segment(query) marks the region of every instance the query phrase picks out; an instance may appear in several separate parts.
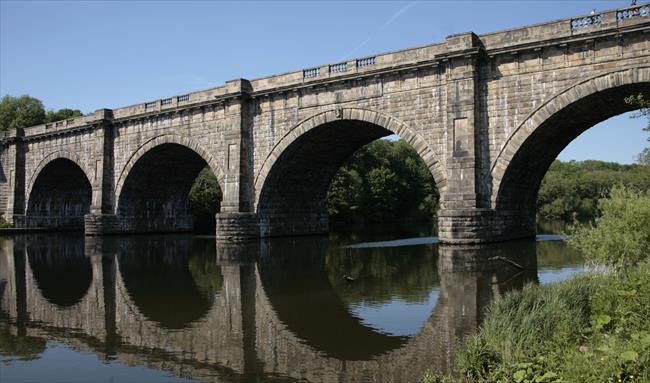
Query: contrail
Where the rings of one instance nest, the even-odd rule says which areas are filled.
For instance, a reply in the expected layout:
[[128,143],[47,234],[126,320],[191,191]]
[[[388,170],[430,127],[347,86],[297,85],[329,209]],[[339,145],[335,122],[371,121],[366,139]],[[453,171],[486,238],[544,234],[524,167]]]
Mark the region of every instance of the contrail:
[[380,28],[373,32],[362,42],[344,56],[337,61],[341,61],[352,56],[356,52],[368,43],[377,34],[383,31],[402,15],[408,11],[411,7],[420,2],[420,0],[416,0],[409,3],[404,6],[396,12],[385,22],[380,26]]

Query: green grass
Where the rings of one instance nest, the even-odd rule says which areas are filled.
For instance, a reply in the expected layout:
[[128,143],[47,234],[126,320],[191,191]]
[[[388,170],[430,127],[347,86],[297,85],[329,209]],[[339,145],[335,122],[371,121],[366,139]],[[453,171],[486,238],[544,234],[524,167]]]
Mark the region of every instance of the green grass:
[[529,285],[521,291],[511,293],[491,305],[479,332],[466,342],[457,356],[457,367],[462,377],[456,380],[429,375],[424,379],[427,383],[460,381],[483,382],[650,382],[650,281],[650,264],[646,263],[624,274],[583,275],[564,282],[543,286]]
[[429,374],[423,378],[426,383],[477,382],[650,382],[650,191],[634,191],[619,187],[613,189],[611,198],[598,201],[602,214],[594,227],[579,228],[569,242],[582,251],[591,264],[602,266],[606,273],[584,274],[563,282],[544,286],[528,285],[522,291],[512,292],[489,306],[483,323],[477,334],[465,341],[457,355],[456,362],[460,378],[439,377]]

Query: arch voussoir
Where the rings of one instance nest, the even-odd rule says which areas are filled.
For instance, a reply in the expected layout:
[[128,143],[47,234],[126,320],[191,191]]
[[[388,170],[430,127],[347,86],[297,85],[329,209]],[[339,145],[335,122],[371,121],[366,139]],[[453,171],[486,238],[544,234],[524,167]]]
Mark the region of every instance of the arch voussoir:
[[25,200],[29,201],[34,184],[36,180],[46,166],[53,161],[59,159],[65,159],[69,160],[79,167],[82,170],[88,181],[92,186],[94,178],[91,170],[86,167],[78,154],[68,150],[58,150],[48,154],[40,160],[38,164],[30,176],[27,182],[27,187],[25,191]]
[[[492,208],[498,208],[503,191],[506,175],[512,167],[513,160],[527,147],[530,139],[547,126],[549,120],[558,119],[561,114],[579,104],[582,99],[592,99],[602,92],[610,92],[620,89],[632,89],[646,83],[650,83],[650,66],[637,66],[619,69],[615,71],[601,73],[572,85],[566,88],[539,106],[527,116],[517,128],[509,135],[497,156],[493,159],[490,171],[492,179]],[[611,111],[611,116],[625,111],[623,107],[619,106],[620,112]],[[564,137],[562,142],[569,142],[573,137]],[[577,128],[575,134],[579,134],[581,130]],[[604,115],[608,114],[599,110]],[[621,100],[617,100],[620,106]]]
[[136,163],[146,154],[156,147],[166,144],[175,144],[186,147],[194,152],[203,159],[213,172],[222,191],[225,190],[224,187],[225,172],[214,156],[197,142],[188,137],[172,134],[164,134],[151,139],[140,146],[131,156],[120,172],[115,187],[115,201],[119,201],[121,193],[127,178],[133,169]]
[[338,109],[323,111],[300,122],[287,132],[271,150],[264,160],[255,177],[254,184],[256,207],[259,203],[261,193],[268,176],[279,158],[289,147],[295,141],[313,129],[335,121],[361,121],[381,127],[391,132],[399,135],[415,149],[428,167],[437,185],[446,185],[445,171],[441,162],[437,160],[440,156],[427,144],[425,140],[406,124],[393,117],[370,109],[354,108],[338,108]]

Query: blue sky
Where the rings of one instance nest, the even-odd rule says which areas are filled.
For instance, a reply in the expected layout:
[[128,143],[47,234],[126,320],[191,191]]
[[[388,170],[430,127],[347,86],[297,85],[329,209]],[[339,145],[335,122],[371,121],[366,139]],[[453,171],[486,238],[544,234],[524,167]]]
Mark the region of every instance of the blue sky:
[[[593,9],[607,9],[628,6],[630,1],[424,1],[298,2],[122,1],[0,1],[0,95],[29,94],[42,100],[48,109],[68,107],[81,109],[85,114],[104,107],[114,108],[221,85],[228,80],[242,77],[250,79],[340,60],[442,41],[447,35],[469,31],[484,33],[588,13]],[[591,158],[630,163],[646,144],[647,134],[642,132],[645,121],[624,115],[609,120],[589,130],[570,145],[560,156],[562,160]]]

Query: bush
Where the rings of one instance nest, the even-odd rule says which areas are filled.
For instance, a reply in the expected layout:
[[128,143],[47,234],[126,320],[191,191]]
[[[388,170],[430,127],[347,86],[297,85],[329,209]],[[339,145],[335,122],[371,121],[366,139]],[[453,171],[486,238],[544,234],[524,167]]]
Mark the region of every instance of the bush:
[[621,186],[617,186],[612,189],[611,198],[606,198],[598,200],[598,206],[601,212],[601,217],[596,219],[595,226],[589,225],[576,228],[569,239],[569,243],[582,251],[589,262],[593,264],[603,264],[619,269],[635,265],[642,261],[650,259],[650,191],[637,191]]
[[462,352],[458,356],[457,364],[461,372],[470,379],[478,381],[490,381],[494,379],[511,377],[522,368],[530,373],[542,376],[547,373],[556,374],[552,361],[542,357],[564,349],[577,340],[581,328],[588,325],[591,313],[589,301],[599,282],[597,278],[583,277],[548,286],[528,285],[521,291],[508,294],[502,299],[490,305],[483,324],[478,334],[466,343]]
[[[467,340],[458,353],[456,362],[459,371],[467,380],[484,382],[650,382],[650,243],[650,192],[639,192],[618,186],[612,189],[611,198],[599,200],[598,206],[602,213],[595,226],[578,228],[570,243],[582,250],[593,263],[613,266],[617,272],[602,274],[586,274],[561,283],[543,286],[528,285],[522,291],[510,293],[490,305],[478,333]],[[428,376],[430,382],[442,381]]]
[[484,382],[589,382],[593,381],[612,382],[650,382],[650,305],[650,263],[643,263],[636,269],[623,274],[585,275],[557,284],[542,286],[529,285],[521,291],[507,294],[504,298],[490,305],[483,324],[478,334],[468,339],[457,356],[457,366],[462,375],[471,381]]

